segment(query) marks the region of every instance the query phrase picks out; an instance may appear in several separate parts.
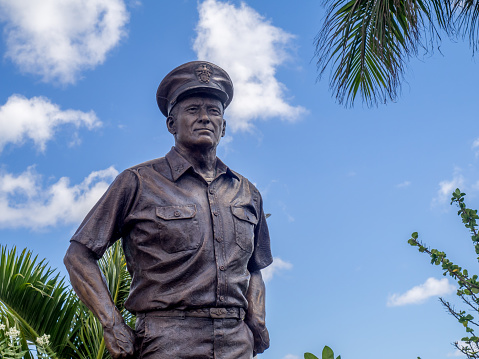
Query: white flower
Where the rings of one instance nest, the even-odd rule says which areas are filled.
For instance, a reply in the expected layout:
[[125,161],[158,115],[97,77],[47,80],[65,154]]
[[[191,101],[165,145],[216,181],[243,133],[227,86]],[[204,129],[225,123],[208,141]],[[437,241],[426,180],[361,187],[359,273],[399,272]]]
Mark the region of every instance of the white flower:
[[6,326],[4,324],[0,324],[0,330],[3,330],[1,331],[5,330]]
[[8,337],[9,336],[14,339],[18,337],[20,333],[21,332],[14,327],[13,327],[9,329],[10,330],[5,333]]
[[45,334],[42,336],[37,338],[36,342],[41,346],[48,346],[50,342],[49,343],[50,335]]

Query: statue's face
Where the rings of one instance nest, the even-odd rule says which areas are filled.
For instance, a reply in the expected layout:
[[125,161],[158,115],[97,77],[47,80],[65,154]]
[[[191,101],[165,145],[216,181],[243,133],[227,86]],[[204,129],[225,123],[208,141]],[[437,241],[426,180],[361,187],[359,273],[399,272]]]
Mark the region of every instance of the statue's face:
[[225,135],[225,129],[226,123],[223,117],[223,107],[222,102],[212,97],[196,96],[192,96],[180,101],[175,107],[179,108],[172,110],[172,114],[167,120],[168,131],[174,135],[176,144],[182,146],[189,148],[197,147],[208,148],[216,147],[219,143],[221,138]]

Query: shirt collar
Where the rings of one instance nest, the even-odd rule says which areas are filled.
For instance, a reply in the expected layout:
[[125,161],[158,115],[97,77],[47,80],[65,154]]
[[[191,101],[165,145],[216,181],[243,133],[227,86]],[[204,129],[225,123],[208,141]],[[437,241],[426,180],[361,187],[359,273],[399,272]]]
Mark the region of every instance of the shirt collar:
[[[165,156],[170,166],[172,178],[175,182],[190,168],[194,169],[190,162],[186,159],[173,147]],[[239,179],[237,175],[232,171],[217,157],[216,166],[216,170],[217,176],[225,173],[234,178]]]

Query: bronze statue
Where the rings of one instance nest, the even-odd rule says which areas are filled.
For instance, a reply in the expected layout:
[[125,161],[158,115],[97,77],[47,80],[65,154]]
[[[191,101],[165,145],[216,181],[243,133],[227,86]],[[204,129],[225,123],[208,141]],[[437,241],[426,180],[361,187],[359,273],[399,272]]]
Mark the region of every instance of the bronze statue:
[[[79,297],[98,318],[103,326],[106,346],[113,358],[249,359],[269,348],[269,336],[265,324],[265,288],[260,270],[272,263],[269,236],[260,193],[248,180],[226,166],[216,155],[216,148],[225,133],[224,110],[232,100],[233,86],[228,74],[218,66],[204,61],[195,61],[181,65],[169,73],[160,84],[157,93],[158,106],[165,116],[168,130],[174,136],[175,145],[165,156],[130,168],[121,173],[86,217],[72,238],[64,261],[69,272],[72,285]],[[96,262],[111,244],[121,238],[129,271],[132,277],[131,289],[125,307],[137,316],[135,331],[127,326],[115,307]]]

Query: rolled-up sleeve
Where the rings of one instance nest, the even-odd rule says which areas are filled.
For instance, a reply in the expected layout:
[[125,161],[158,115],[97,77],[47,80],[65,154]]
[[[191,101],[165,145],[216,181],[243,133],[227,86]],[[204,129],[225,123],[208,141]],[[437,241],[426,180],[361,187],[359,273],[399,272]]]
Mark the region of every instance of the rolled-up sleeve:
[[139,181],[136,173],[130,170],[126,170],[117,176],[105,193],[90,211],[85,218],[71,239],[73,241],[80,243],[89,249],[99,258],[103,255],[107,248],[122,236],[124,228],[125,220],[135,203],[139,186]]

